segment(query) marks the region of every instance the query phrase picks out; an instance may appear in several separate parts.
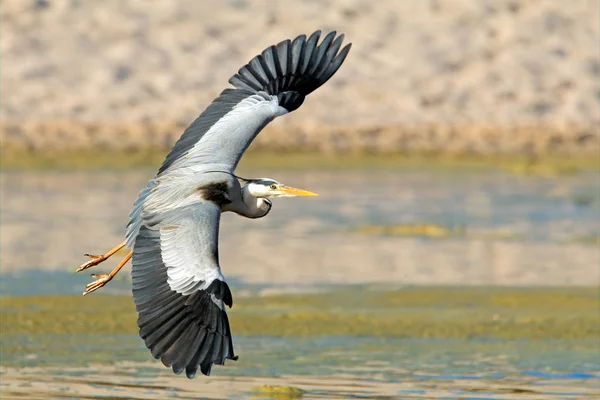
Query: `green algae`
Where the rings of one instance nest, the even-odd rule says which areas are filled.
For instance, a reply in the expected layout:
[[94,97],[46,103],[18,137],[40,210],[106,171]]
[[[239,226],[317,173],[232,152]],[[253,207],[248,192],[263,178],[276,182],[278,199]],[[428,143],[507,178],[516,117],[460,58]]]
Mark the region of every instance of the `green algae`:
[[[598,288],[559,288],[537,289],[502,288],[421,288],[389,289],[378,287],[347,287],[320,293],[266,296],[253,296],[236,299],[233,309],[229,311],[232,330],[239,336],[269,336],[302,337],[332,335],[355,336],[374,336],[404,338],[449,338],[546,339],[592,339],[600,336],[600,301]],[[137,334],[136,316],[132,299],[127,296],[90,295],[85,297],[68,296],[14,297],[0,298],[0,309],[2,313],[1,335],[103,334],[109,335]]]
[[398,236],[410,236],[423,237],[442,238],[460,236],[464,236],[464,230],[460,227],[455,229],[433,224],[400,224],[396,225],[367,225],[358,227],[352,230],[354,232],[367,235]]
[[[551,154],[529,157],[517,155],[506,155],[486,156],[467,154],[412,153],[408,154],[395,153],[375,154],[371,153],[333,154],[324,154],[312,152],[281,152],[254,150],[250,149],[242,159],[240,167],[258,169],[323,169],[330,170],[360,168],[399,168],[429,170],[501,170],[521,175],[558,176],[570,175],[586,170],[599,170],[600,159],[594,155],[574,156],[555,155]],[[167,153],[167,149],[147,148],[137,150],[121,151],[92,150],[60,152],[37,153],[26,151],[17,151],[3,152],[0,161],[0,169],[37,170],[111,169],[150,168],[158,168],[162,163]]]
[[593,235],[586,235],[574,237],[571,241],[575,243],[586,244],[595,245],[600,246],[600,235],[596,235],[592,234]]
[[79,334],[119,334],[136,332],[136,324],[135,309],[132,298],[125,296],[99,296],[50,296],[28,297],[10,297],[0,298],[0,306],[2,321],[0,328],[0,334],[60,334],[64,333]]
[[505,231],[485,231],[469,229],[464,225],[450,226],[446,226],[428,223],[421,224],[407,224],[385,225],[367,225],[359,226],[350,230],[350,232],[363,235],[376,236],[407,237],[418,237],[438,239],[459,238],[481,239],[482,240],[488,239],[505,240],[521,240],[523,236]]
[[0,158],[0,168],[4,170],[83,170],[111,169],[124,170],[134,168],[158,168],[164,160],[166,155],[166,150],[150,149],[144,149],[133,151],[106,151],[102,150],[94,151],[89,150],[40,153],[21,151],[4,152]]
[[363,225],[350,230],[352,232],[365,235],[408,237],[447,238],[467,237],[474,239],[489,239],[512,240],[517,240],[523,238],[519,235],[504,231],[481,231],[468,229],[463,225],[459,225],[450,227],[434,224],[424,223],[422,224],[407,224],[385,225]]
[[253,396],[258,398],[281,399],[294,399],[302,397],[306,392],[299,388],[291,386],[269,385],[262,385],[252,388],[250,392]]

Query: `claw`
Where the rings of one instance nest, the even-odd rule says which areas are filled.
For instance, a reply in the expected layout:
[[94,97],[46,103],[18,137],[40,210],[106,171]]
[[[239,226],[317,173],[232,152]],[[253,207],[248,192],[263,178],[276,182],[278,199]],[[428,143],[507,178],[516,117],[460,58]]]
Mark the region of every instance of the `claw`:
[[85,256],[92,259],[77,268],[75,272],[77,273],[89,268],[97,265],[103,262],[109,258],[122,248],[125,246],[125,242],[123,242],[113,248],[103,255],[95,255],[86,253]]
[[84,270],[99,264],[106,260],[106,258],[102,256],[93,255],[85,254],[85,256],[87,256],[91,258],[91,260],[83,264],[79,267],[77,269],[75,272],[80,272]]
[[86,290],[81,294],[84,296],[93,292],[103,287],[107,283],[113,279],[113,278],[120,270],[131,258],[133,254],[133,251],[130,251],[120,263],[113,270],[110,274],[90,274],[96,280],[86,285]]
[[109,282],[112,278],[109,274],[92,274],[91,276],[96,279],[94,282],[89,283],[86,287],[86,291],[81,294],[84,296],[93,292],[99,289]]

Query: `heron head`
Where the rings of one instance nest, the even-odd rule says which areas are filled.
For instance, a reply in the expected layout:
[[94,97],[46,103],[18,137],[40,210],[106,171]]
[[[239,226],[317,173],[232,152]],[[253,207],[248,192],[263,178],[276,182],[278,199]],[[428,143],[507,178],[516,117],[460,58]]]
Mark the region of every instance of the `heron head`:
[[294,197],[299,196],[317,196],[318,194],[308,191],[287,186],[274,180],[267,178],[261,178],[257,179],[254,179],[249,182],[247,186],[251,195],[258,198]]

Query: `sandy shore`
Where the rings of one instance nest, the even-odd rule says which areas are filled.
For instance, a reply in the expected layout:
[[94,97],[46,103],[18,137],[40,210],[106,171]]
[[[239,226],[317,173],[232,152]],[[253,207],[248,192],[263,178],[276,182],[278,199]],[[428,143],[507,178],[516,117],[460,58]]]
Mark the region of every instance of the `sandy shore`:
[[558,0],[468,1],[437,0],[417,2],[343,0],[299,2],[295,1],[153,1],[151,8],[142,0],[92,2],[46,1],[28,2],[13,0],[2,2],[0,48],[2,67],[0,139],[3,153],[17,149],[38,152],[59,149],[169,147],[183,129],[226,85],[227,80],[238,68],[269,44],[320,28],[345,32],[354,46],[348,60],[331,82],[311,96],[299,111],[276,122],[258,139],[257,148],[333,151],[422,151],[535,154],[551,151],[576,154],[597,151],[600,135],[597,97],[600,68],[597,51],[598,11],[597,1],[576,0],[567,7]]

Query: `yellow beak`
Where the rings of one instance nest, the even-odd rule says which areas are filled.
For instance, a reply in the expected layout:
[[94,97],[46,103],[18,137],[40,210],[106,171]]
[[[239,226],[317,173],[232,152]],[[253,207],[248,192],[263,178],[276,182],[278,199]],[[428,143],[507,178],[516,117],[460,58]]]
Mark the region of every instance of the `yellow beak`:
[[305,197],[314,196],[319,196],[317,195],[319,194],[308,191],[291,187],[284,185],[279,186],[279,190],[288,196],[301,196]]

